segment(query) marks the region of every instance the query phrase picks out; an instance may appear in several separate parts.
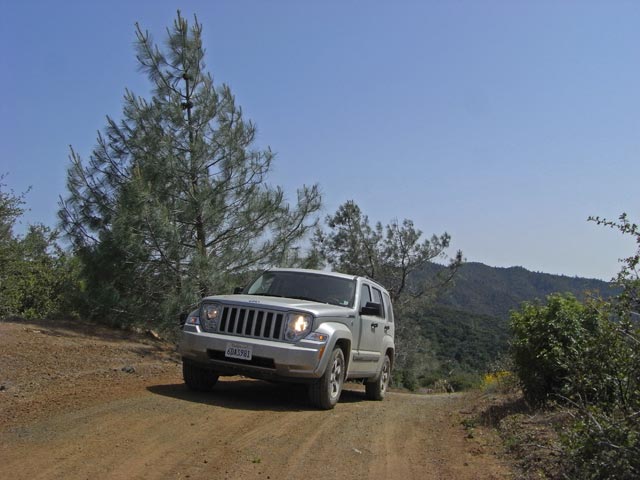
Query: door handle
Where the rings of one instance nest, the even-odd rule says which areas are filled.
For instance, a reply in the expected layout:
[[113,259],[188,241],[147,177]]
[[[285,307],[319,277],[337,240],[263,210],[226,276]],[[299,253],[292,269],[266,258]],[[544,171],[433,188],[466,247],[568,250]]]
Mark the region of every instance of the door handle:
[[371,326],[372,329],[376,329],[379,326],[378,323],[372,323]]
[[390,325],[389,327],[388,325],[384,327],[384,329],[385,333],[389,331],[390,327]]

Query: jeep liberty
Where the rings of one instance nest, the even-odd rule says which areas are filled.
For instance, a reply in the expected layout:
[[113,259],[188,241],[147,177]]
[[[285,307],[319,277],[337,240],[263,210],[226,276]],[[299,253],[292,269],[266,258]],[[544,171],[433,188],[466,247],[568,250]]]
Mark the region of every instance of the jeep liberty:
[[387,391],[394,359],[394,316],[389,294],[383,287],[368,278],[331,272],[300,269],[271,269],[264,272],[239,294],[203,297],[198,309],[189,314],[182,328],[179,350],[182,357],[184,382],[193,390],[210,391],[222,375],[242,375],[253,378],[281,381],[307,383],[310,401],[320,409],[332,409],[339,400],[344,380],[364,381],[367,398],[382,401]]

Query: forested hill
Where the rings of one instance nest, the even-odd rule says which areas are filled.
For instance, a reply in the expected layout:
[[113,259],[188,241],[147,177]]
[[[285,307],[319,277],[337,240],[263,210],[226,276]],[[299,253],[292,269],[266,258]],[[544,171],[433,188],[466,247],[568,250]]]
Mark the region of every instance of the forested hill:
[[[580,299],[584,298],[587,292],[604,297],[611,296],[614,290],[610,283],[599,280],[531,272],[521,267],[497,268],[478,263],[466,263],[461,266],[452,285],[438,296],[425,310],[414,312],[411,316],[420,327],[418,333],[420,349],[429,353],[431,358],[416,380],[418,384],[427,385],[435,378],[447,377],[451,383],[462,389],[468,380],[467,375],[479,375],[507,351],[509,338],[508,322],[510,311],[518,309],[523,302],[539,300],[543,302],[549,294],[570,292]],[[432,264],[420,274],[431,275],[444,267]]]
[[456,275],[453,286],[439,296],[437,303],[442,306],[484,315],[507,319],[510,311],[517,308],[525,301],[544,300],[547,295],[559,292],[570,292],[580,299],[584,298],[586,292],[591,292],[606,297],[615,292],[610,283],[599,280],[548,274],[529,271],[521,267],[513,267],[505,268],[491,267],[481,263],[470,262],[462,265]]

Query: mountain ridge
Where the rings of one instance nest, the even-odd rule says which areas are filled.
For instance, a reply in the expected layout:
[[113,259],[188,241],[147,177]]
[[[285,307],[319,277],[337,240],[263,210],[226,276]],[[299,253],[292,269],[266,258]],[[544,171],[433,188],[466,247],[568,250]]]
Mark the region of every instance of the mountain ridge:
[[[616,287],[611,283],[600,280],[530,271],[523,267],[494,267],[478,262],[470,262],[462,265],[456,274],[452,283],[431,302],[421,310],[410,315],[419,327],[418,335],[423,338],[425,347],[429,349],[437,361],[438,372],[423,376],[423,380],[445,376],[452,380],[457,374],[464,376],[469,373],[477,375],[487,371],[495,361],[504,356],[508,352],[510,312],[519,309],[523,302],[544,302],[547,296],[554,293],[570,293],[582,300],[590,296],[610,297],[616,293]],[[443,265],[430,264],[415,276],[413,281],[420,281],[446,269]]]
[[478,262],[469,262],[462,265],[454,278],[452,286],[446,289],[436,300],[435,304],[475,313],[508,319],[510,310],[519,308],[523,301],[544,301],[547,296],[553,293],[570,293],[583,300],[590,295],[597,295],[608,298],[617,291],[612,284],[603,280],[530,271],[521,266],[505,267],[494,267]]

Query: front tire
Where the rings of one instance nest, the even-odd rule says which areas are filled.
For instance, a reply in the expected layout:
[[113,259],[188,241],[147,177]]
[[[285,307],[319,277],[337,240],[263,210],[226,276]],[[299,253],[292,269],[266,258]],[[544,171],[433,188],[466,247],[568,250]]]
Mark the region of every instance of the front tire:
[[192,390],[206,392],[211,391],[217,382],[218,380],[218,375],[216,375],[210,370],[200,367],[189,362],[183,361],[183,378],[187,386]]
[[380,373],[374,381],[365,383],[365,390],[367,398],[378,401],[383,400],[387,392],[390,380],[391,368],[391,361],[388,355],[385,356]]
[[316,382],[310,385],[309,390],[309,397],[314,406],[324,410],[333,409],[339,400],[344,382],[345,374],[346,370],[344,356],[342,349],[337,346],[332,352],[326,369],[322,377]]

